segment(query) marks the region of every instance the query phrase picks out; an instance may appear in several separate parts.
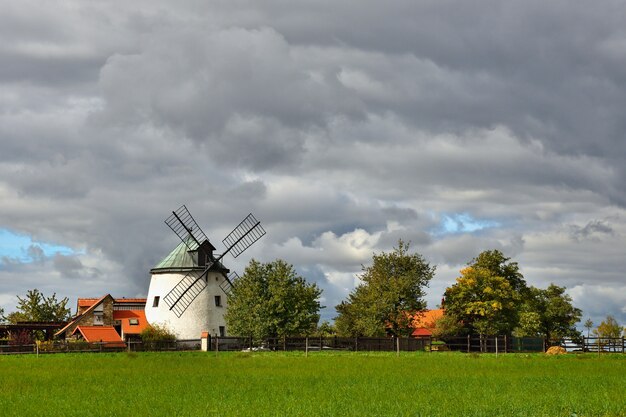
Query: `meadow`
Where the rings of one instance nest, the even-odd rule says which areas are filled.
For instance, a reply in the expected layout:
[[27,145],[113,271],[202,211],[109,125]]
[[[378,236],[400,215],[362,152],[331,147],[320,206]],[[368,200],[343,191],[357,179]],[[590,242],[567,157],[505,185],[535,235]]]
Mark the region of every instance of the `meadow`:
[[0,356],[0,414],[6,416],[348,416],[626,416],[626,355],[576,355],[548,356],[541,354],[482,355],[453,353],[403,353],[398,357],[393,353],[354,353],[312,352],[306,358],[303,352],[230,353],[180,352],[73,354]]

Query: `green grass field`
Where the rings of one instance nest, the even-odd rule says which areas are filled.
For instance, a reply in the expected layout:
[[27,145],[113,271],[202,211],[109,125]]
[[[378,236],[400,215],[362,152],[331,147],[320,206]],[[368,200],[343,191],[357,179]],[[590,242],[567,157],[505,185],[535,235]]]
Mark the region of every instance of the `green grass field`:
[[314,352],[305,357],[303,353],[213,353],[195,352],[165,353],[74,354],[0,356],[0,416],[306,416],[626,416],[626,355],[567,355],[556,357],[517,354],[499,355],[472,355],[453,353],[404,353],[397,357],[392,353],[340,353]]

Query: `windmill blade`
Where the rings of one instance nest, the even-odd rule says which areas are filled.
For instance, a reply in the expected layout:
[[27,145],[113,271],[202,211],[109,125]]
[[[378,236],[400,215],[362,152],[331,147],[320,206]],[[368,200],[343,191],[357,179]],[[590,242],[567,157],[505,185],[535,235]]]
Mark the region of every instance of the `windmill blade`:
[[266,233],[258,220],[250,213],[222,242],[227,248],[227,249],[222,256],[230,252],[236,258]]
[[227,296],[231,293],[234,282],[238,279],[239,279],[239,275],[234,271],[233,270],[230,274],[226,275],[224,275],[225,280],[219,285],[222,290]]
[[189,212],[185,205],[183,205],[169,216],[165,221],[165,222],[174,232],[187,246],[189,250],[195,250],[199,247],[201,243],[208,239],[193,217]]
[[181,279],[164,298],[164,300],[168,307],[180,318],[189,306],[207,285],[206,280],[203,278],[213,264],[211,264],[197,277],[191,272]]

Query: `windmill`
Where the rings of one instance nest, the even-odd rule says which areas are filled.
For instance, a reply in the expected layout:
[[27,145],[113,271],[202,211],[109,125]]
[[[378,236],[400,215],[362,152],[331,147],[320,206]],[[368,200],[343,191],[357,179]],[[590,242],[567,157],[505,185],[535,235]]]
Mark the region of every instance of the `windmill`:
[[[180,239],[181,243],[151,271],[152,275],[146,308],[146,317],[150,323],[159,322],[167,324],[178,334],[179,338],[197,338],[200,330],[205,331],[220,328],[220,334],[224,332],[222,297],[216,293],[228,295],[234,281],[238,278],[237,274],[226,269],[221,261],[228,252],[236,258],[258,240],[266,233],[258,220],[250,213],[221,241],[225,247],[224,252],[219,255],[212,253],[216,250],[184,204],[166,218],[165,223]],[[152,299],[152,306],[148,305]]]

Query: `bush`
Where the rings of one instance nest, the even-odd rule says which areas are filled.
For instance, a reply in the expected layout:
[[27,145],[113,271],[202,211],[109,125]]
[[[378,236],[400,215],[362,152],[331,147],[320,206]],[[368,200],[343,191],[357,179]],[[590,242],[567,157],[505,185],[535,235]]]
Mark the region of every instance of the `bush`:
[[176,336],[164,325],[160,325],[156,324],[154,325],[150,325],[143,330],[140,335],[143,345],[144,349],[160,349],[165,345],[169,345],[176,341]]
[[48,341],[37,341],[38,348],[40,352],[52,352],[56,350],[55,348],[54,341],[50,340]]

